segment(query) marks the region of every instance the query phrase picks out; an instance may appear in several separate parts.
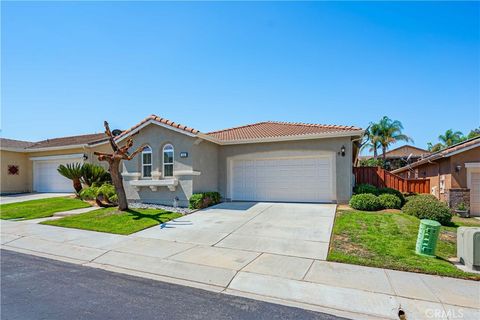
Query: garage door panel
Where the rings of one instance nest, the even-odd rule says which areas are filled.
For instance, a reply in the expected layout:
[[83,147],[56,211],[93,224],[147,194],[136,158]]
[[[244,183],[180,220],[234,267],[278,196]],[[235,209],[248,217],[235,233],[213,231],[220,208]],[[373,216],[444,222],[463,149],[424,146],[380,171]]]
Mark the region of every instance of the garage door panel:
[[471,183],[470,194],[471,192],[470,201],[470,210],[472,215],[479,216],[480,214],[480,173],[474,171],[471,175]]
[[232,192],[231,199],[236,200],[271,201],[284,201],[315,202],[330,201],[334,200],[332,183],[333,175],[333,171],[330,157],[317,157],[297,158],[260,159],[256,160],[237,160],[233,161],[232,175]]
[[35,161],[34,166],[34,183],[35,191],[40,192],[74,192],[73,185],[71,180],[66,178],[59,174],[57,170],[58,166],[62,164],[65,165],[69,163],[81,163],[81,159],[64,159],[62,160],[39,160]]

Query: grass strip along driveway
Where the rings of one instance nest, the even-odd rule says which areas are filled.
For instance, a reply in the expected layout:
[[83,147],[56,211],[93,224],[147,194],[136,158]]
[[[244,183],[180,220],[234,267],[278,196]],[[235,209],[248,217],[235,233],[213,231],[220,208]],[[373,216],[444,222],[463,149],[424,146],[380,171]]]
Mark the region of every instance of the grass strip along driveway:
[[0,219],[21,219],[23,220],[40,218],[53,216],[54,213],[89,207],[89,204],[78,199],[67,197],[59,197],[55,198],[51,198],[34,200],[0,205]]
[[436,258],[423,257],[415,254],[415,248],[418,229],[420,221],[418,218],[398,212],[381,211],[377,212],[367,212],[352,210],[339,210],[337,212],[328,260],[333,261],[374,267],[424,273],[468,279],[480,280],[480,275],[463,272],[447,260],[456,256],[456,230],[458,226],[465,225],[471,226],[480,224],[479,222],[473,220],[466,222],[467,219],[455,219],[451,226],[442,226],[436,250]]
[[131,209],[125,212],[119,211],[115,208],[105,208],[81,214],[66,217],[56,220],[43,221],[42,224],[95,231],[126,235],[163,223],[182,216],[181,214],[158,209]]

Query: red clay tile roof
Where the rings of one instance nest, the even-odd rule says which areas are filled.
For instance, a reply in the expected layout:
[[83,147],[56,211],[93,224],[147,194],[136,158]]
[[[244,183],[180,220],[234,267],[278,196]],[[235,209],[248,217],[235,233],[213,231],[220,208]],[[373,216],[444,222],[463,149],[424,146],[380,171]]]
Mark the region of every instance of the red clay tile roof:
[[145,123],[152,120],[165,124],[174,128],[180,129],[190,133],[196,134],[200,132],[199,131],[193,128],[188,127],[161,117],[152,114],[148,117],[144,119],[129,129],[126,130],[116,137],[117,139],[122,137],[127,134],[133,131],[141,126]]
[[[296,123],[267,121],[208,133],[207,135],[221,141],[255,140],[255,139],[310,135],[326,133],[337,133],[361,130],[361,128],[350,126],[329,125]],[[27,150],[56,147],[64,147],[72,145],[94,144],[100,142],[106,141],[108,137],[103,133],[90,134],[49,139],[36,142],[29,142],[6,139],[2,139],[2,146],[15,145],[15,148],[23,148]],[[197,130],[154,115],[151,115],[129,129],[122,132],[116,139],[120,138],[134,131],[149,121],[156,121],[177,129],[183,130],[188,133],[196,134],[201,133]]]
[[33,144],[33,142],[24,141],[20,140],[16,140],[3,138],[0,138],[0,147],[4,148],[8,148],[17,149],[25,148]]
[[74,136],[65,137],[49,139],[33,143],[33,144],[27,147],[27,149],[47,148],[54,147],[59,147],[73,145],[77,145],[88,144],[105,140],[107,136],[103,133],[96,133],[94,134],[90,134]]
[[268,121],[218,131],[210,132],[206,134],[224,142],[225,141],[254,140],[255,139],[270,138],[290,136],[313,135],[318,134],[347,132],[351,131],[362,130],[361,128],[350,126],[312,124]]

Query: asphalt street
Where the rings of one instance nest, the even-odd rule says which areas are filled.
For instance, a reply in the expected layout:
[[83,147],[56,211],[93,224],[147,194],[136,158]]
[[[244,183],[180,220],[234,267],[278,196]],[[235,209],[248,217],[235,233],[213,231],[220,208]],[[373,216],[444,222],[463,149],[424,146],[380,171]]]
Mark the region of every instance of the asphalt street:
[[117,320],[128,319],[264,319],[306,319],[339,320],[343,318],[316,312],[218,293],[136,277],[106,271],[39,257],[1,250],[1,319],[63,319],[113,319]]

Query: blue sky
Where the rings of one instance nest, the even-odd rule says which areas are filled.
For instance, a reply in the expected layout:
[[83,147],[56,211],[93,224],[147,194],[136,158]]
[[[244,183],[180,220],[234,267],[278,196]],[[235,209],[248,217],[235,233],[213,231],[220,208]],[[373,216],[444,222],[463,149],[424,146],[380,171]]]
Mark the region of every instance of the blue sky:
[[405,133],[413,137],[416,145],[423,147],[450,127],[466,132],[480,124],[480,2],[458,3],[435,2],[371,3],[317,2],[291,3],[239,3],[88,2],[80,3],[58,2],[45,3],[2,2],[1,31],[1,135],[8,138],[34,140],[102,131],[102,120],[108,120],[113,128],[127,128],[152,113],[198,129],[204,132],[266,120],[355,125],[363,127],[385,115],[403,122]]

